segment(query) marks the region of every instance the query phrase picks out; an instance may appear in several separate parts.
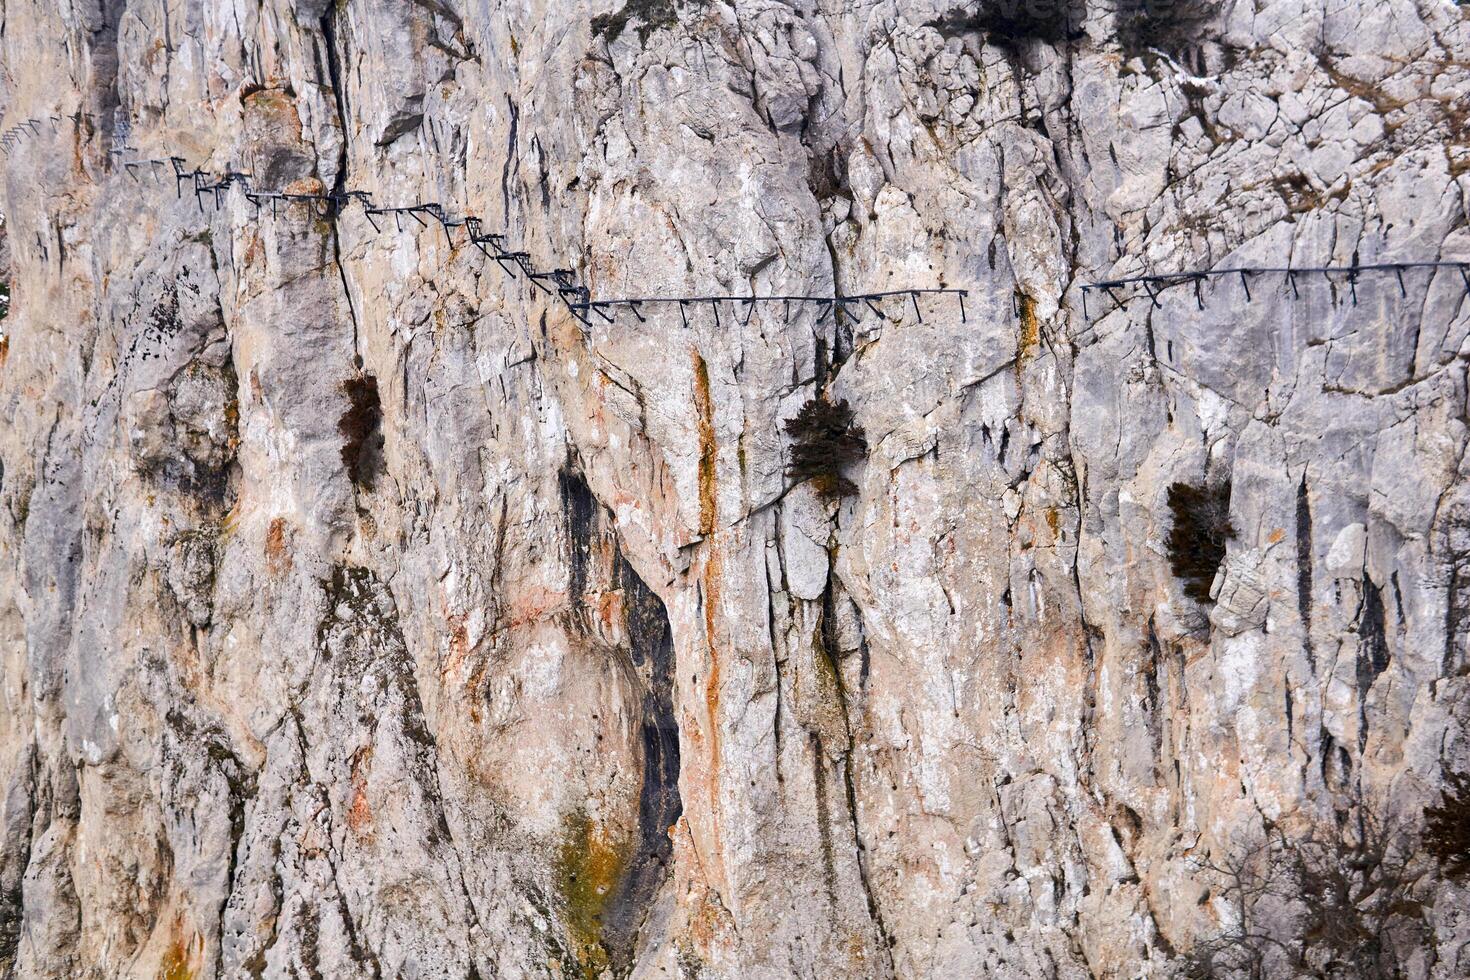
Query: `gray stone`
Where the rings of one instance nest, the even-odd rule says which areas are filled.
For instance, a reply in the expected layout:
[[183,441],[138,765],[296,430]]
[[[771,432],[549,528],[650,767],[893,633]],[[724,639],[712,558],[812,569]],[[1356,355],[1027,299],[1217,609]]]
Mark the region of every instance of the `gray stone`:
[[[996,20],[1017,4],[944,0],[461,3],[59,4],[20,0],[5,6],[5,120],[49,120],[6,156],[0,262],[13,292],[0,359],[0,974],[20,976],[1170,977],[1241,913],[1216,867],[1275,827],[1295,841],[1372,819],[1415,840],[1449,770],[1463,768],[1470,706],[1470,465],[1466,456],[1470,304],[1456,269],[1344,278],[1263,276],[1180,285],[1118,307],[1081,284],[1148,270],[1470,259],[1470,21],[1448,1],[1224,0],[1182,34],[1161,23],[1135,41],[1113,5],[1090,4],[1069,40],[1046,24]],[[842,319],[807,305],[649,307],[588,325],[435,225],[251,205],[236,188],[215,208],[148,166],[131,175],[106,151],[125,142],[139,156],[249,171],[256,186],[312,194],[338,187],[479,216],[542,268],[571,267],[595,295],[806,294],[962,286],[967,299],[891,296]],[[848,400],[869,447],[839,500],[790,479],[787,420],[816,396]],[[1171,568],[1169,487],[1228,483],[1231,532],[1205,602]],[[1465,893],[1423,862],[1419,940],[1389,939],[1413,978],[1463,977],[1470,959]],[[1297,943],[1293,915],[1275,910],[1272,941]],[[372,443],[372,480],[351,464],[354,440]],[[378,410],[351,413],[370,377]]]

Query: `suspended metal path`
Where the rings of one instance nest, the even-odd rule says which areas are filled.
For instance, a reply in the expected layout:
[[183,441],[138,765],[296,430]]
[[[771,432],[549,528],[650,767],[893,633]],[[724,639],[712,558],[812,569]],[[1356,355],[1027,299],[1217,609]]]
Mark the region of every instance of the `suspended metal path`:
[[1336,284],[1339,275],[1349,288],[1353,306],[1358,304],[1357,283],[1364,274],[1395,274],[1402,297],[1409,295],[1403,274],[1409,270],[1450,268],[1458,270],[1466,295],[1470,295],[1470,260],[1437,260],[1430,261],[1360,264],[1320,266],[1236,267],[1137,275],[1088,283],[1082,286],[1084,318],[1088,317],[1087,298],[1089,291],[1102,291],[1113,300],[1116,308],[1123,306],[1127,299],[1118,296],[1118,290],[1141,285],[1154,307],[1160,307],[1159,296],[1166,287],[1192,283],[1197,307],[1202,311],[1206,306],[1202,284],[1210,278],[1239,277],[1247,302],[1252,300],[1250,285],[1252,277],[1283,276],[1283,284],[1290,286],[1294,299],[1300,299],[1299,277],[1321,275],[1330,283]]
[[510,278],[523,278],[545,294],[556,296],[579,321],[590,326],[592,315],[614,323],[618,309],[627,309],[641,322],[645,321],[644,306],[676,306],[686,327],[690,308],[710,307],[718,327],[721,304],[732,304],[740,313],[731,314],[743,324],[748,324],[757,304],[780,303],[788,310],[793,303],[817,305],[819,322],[834,311],[855,320],[854,310],[864,306],[884,318],[876,302],[893,297],[908,297],[920,322],[924,318],[918,302],[921,296],[954,296],[963,322],[968,322],[964,300],[969,290],[947,287],[910,288],[828,296],[806,294],[663,296],[593,299],[587,287],[576,283],[576,272],[567,268],[545,269],[537,266],[528,252],[511,249],[505,234],[486,232],[482,218],[469,214],[455,216],[436,201],[393,206],[378,205],[369,193],[362,191],[304,193],[264,190],[254,187],[251,174],[230,169],[218,174],[188,167],[184,158],[130,159],[119,163],[134,180],[143,169],[157,177],[172,176],[180,199],[187,185],[202,212],[206,198],[218,210],[226,193],[237,187],[257,212],[267,207],[277,216],[282,205],[307,204],[321,216],[334,218],[356,203],[376,232],[384,231],[383,219],[391,219],[400,232],[406,219],[426,228],[431,220],[437,222],[452,245],[454,229],[462,229],[466,240],[499,265]]
[[[909,299],[920,322],[924,319],[918,300],[923,296],[954,296],[962,322],[967,322],[966,289],[950,287],[907,288],[840,295],[743,295],[727,294],[602,298],[594,299],[586,286],[576,283],[576,273],[568,268],[545,269],[537,266],[528,252],[510,249],[506,235],[486,231],[482,218],[468,214],[455,217],[436,201],[383,207],[366,191],[299,193],[257,189],[248,173],[227,170],[219,174],[188,168],[183,157],[132,159],[117,161],[135,179],[144,167],[160,179],[173,175],[180,199],[187,184],[202,211],[206,197],[219,209],[227,192],[238,187],[257,212],[266,206],[277,216],[282,205],[308,204],[324,217],[335,217],[356,203],[376,232],[382,232],[387,218],[402,232],[406,220],[427,228],[430,220],[438,222],[451,244],[453,230],[462,228],[467,240],[512,278],[523,278],[545,294],[555,295],[582,324],[590,325],[594,316],[613,323],[619,310],[629,310],[639,322],[645,322],[644,307],[675,306],[687,328],[689,310],[709,306],[719,326],[721,305],[733,305],[732,317],[743,325],[748,324],[758,304],[781,303],[788,313],[792,303],[817,305],[819,321],[832,314],[855,320],[863,307],[884,318],[877,301],[899,296]],[[1101,291],[1119,309],[1140,295],[1133,290],[1140,287],[1154,307],[1163,307],[1159,297],[1168,287],[1191,285],[1198,310],[1207,306],[1204,284],[1210,280],[1238,277],[1248,302],[1252,300],[1251,283],[1276,276],[1300,300],[1300,278],[1320,275],[1333,285],[1346,284],[1354,306],[1358,303],[1357,285],[1364,275],[1395,275],[1402,296],[1407,296],[1406,271],[1452,269],[1459,273],[1466,296],[1470,298],[1470,259],[1358,264],[1356,257],[1347,265],[1212,268],[1140,274],[1080,284],[1084,320],[1090,319],[1089,294]],[[29,119],[0,133],[0,151],[8,155],[26,135],[39,134],[41,119]],[[117,157],[130,148],[112,150]],[[61,117],[51,116],[54,129]]]

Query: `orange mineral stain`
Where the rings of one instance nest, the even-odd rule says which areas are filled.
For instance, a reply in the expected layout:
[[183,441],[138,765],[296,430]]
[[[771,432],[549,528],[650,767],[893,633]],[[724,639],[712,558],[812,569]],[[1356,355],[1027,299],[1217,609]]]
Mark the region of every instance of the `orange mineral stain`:
[[721,851],[719,821],[719,774],[721,754],[719,728],[719,696],[721,673],[716,612],[721,596],[721,570],[716,531],[717,503],[716,461],[717,449],[710,382],[707,364],[697,351],[692,351],[694,382],[693,398],[696,415],[699,450],[698,470],[699,528],[705,544],[705,560],[703,572],[703,613],[708,656],[708,666],[704,692],[708,752],[706,757],[709,816],[712,846],[716,855]]

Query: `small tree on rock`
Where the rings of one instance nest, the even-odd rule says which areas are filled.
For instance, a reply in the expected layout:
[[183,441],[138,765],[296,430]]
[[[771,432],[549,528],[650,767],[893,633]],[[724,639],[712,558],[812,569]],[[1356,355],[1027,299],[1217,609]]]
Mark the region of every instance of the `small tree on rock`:
[[1437,860],[1445,878],[1470,879],[1470,773],[1447,773],[1441,803],[1426,809],[1425,847]]
[[846,400],[834,403],[822,398],[808,400],[795,417],[784,422],[786,431],[795,441],[787,471],[788,476],[798,481],[811,480],[817,493],[825,498],[832,499],[857,494],[857,485],[842,473],[843,466],[863,460],[866,455],[867,445],[862,428],[855,424],[853,413]]

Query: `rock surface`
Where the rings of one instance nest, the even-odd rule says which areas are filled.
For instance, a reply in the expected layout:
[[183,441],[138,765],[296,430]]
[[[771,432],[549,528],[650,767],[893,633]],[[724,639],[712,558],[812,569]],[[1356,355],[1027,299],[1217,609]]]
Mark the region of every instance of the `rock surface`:
[[[1240,915],[1209,867],[1272,826],[1300,835],[1369,814],[1416,834],[1448,771],[1470,766],[1469,301],[1454,268],[1336,282],[1221,279],[1115,307],[1080,284],[1144,270],[1470,258],[1470,18],[1450,0],[1230,0],[1137,4],[839,0],[262,0],[5,0],[3,118],[48,120],[10,148],[2,193],[13,301],[0,360],[0,972],[20,977],[1164,977]],[[964,321],[954,300],[894,298],[844,319],[803,306],[653,308],[588,325],[439,228],[253,208],[236,189],[214,208],[133,159],[170,157],[284,190],[350,189],[477,214],[543,267],[573,267],[595,296],[845,292],[953,285],[970,289]],[[853,495],[833,501],[784,476],[792,440],[780,424],[816,395],[849,401],[868,443]],[[1169,487],[1229,484],[1230,540],[1201,601],[1171,569]],[[1470,891],[1429,871],[1414,886],[1430,929],[1406,975],[1450,978],[1470,973]]]

